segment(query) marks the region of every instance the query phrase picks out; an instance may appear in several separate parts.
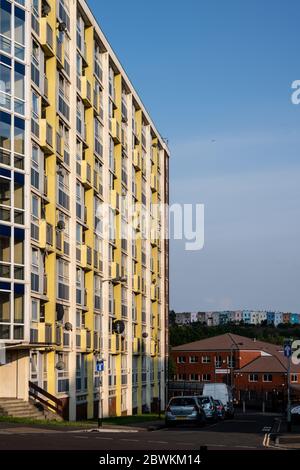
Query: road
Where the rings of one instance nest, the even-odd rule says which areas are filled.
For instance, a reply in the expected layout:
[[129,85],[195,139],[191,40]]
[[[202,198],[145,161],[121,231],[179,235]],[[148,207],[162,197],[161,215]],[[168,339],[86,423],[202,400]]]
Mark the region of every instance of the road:
[[278,423],[276,415],[249,414],[237,416],[233,419],[208,425],[203,428],[199,428],[192,426],[179,426],[175,428],[166,428],[154,431],[119,431],[105,428],[101,433],[84,431],[40,429],[20,426],[15,427],[2,424],[0,430],[0,450],[114,450],[199,450],[200,446],[206,446],[210,449],[221,450],[230,449],[235,450],[266,449],[267,435]]

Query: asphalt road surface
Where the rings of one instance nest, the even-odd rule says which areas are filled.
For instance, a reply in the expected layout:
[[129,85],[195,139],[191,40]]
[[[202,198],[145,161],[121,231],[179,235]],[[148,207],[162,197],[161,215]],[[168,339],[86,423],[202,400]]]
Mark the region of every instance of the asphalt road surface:
[[166,428],[154,431],[121,431],[104,429],[100,432],[88,432],[84,430],[56,430],[32,428],[27,426],[8,426],[3,423],[0,428],[0,450],[114,450],[199,450],[200,446],[206,446],[210,449],[220,450],[231,449],[241,450],[258,449],[267,449],[267,436],[277,425],[279,417],[272,415],[249,414],[237,416],[233,419],[207,425],[202,428],[181,425],[174,428]]

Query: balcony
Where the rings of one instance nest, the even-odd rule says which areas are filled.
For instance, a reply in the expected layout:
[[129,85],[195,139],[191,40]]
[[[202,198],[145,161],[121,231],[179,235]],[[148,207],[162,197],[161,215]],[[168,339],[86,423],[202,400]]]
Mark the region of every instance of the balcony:
[[85,160],[83,160],[81,164],[81,179],[84,186],[88,189],[90,189],[92,186],[92,178],[91,165]]
[[157,300],[156,293],[156,287],[153,283],[151,286],[151,299],[152,301],[156,301]]
[[121,351],[121,343],[120,336],[116,334],[112,334],[110,340],[110,350],[111,354],[119,354]]
[[93,348],[95,351],[99,351],[100,349],[100,340],[99,333],[95,331],[93,337]]
[[53,153],[53,130],[52,126],[48,123],[46,119],[41,119],[40,122],[40,144],[42,149],[46,155],[54,154]]
[[152,193],[153,192],[157,192],[157,177],[156,175],[152,173],[151,175],[151,179],[150,184]]
[[81,95],[84,105],[89,108],[92,107],[92,92],[91,83],[88,81],[86,76],[83,76],[81,80]]
[[133,291],[136,293],[140,293],[141,289],[141,280],[140,276],[136,275],[134,275],[133,278]]
[[111,265],[111,277],[112,279],[116,279],[119,278],[120,274],[120,267],[118,263],[116,262],[112,262]]
[[111,118],[110,123],[110,128],[111,134],[113,139],[116,144],[120,144],[121,142],[121,137],[120,126],[116,118]]
[[49,98],[49,93],[48,95],[49,90],[48,83],[48,79],[45,74],[44,79],[43,88],[42,103],[43,107],[48,107],[50,105]]
[[57,61],[57,65],[60,69],[64,67],[64,50],[63,43],[59,40],[57,40],[56,53]]
[[53,227],[51,224],[47,223],[45,219],[41,219],[39,223],[39,244],[40,248],[45,249],[47,248],[48,250],[52,248],[53,246]]
[[38,325],[38,343],[46,343],[51,344],[52,342],[52,324],[40,323]]
[[151,339],[150,348],[150,354],[152,357],[156,356],[157,345],[155,340]]
[[133,338],[132,347],[132,353],[135,354],[139,354],[141,349],[140,344],[140,338]]
[[120,197],[119,193],[115,190],[111,190],[110,193],[110,202],[111,208],[117,212],[121,211],[120,210]]
[[84,269],[88,269],[88,270],[92,269],[92,249],[91,247],[84,244],[82,245],[81,246],[81,264]]
[[54,56],[53,43],[53,31],[46,18],[41,18],[40,21],[40,42],[46,56],[48,57],[52,57]]
[[138,148],[135,148],[133,152],[133,163],[134,167],[138,170],[141,170],[141,156],[140,152]]
[[62,327],[61,325],[57,325],[55,329],[55,342],[57,346],[62,346],[63,340],[62,342],[63,334]]

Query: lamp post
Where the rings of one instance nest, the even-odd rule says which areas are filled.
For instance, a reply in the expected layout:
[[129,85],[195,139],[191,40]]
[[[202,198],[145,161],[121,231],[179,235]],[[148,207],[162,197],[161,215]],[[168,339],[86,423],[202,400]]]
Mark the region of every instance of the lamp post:
[[284,355],[287,359],[288,360],[287,373],[287,431],[291,433],[291,395],[290,391],[291,379],[290,374],[291,376],[291,367],[292,345],[292,339],[286,339],[284,342]]

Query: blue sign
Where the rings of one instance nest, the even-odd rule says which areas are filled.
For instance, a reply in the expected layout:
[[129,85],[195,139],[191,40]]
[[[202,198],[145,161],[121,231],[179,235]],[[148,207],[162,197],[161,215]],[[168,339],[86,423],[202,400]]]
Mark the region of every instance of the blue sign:
[[286,344],[285,346],[284,344],[284,356],[288,358],[292,356],[292,348],[290,344]]
[[103,372],[104,370],[104,362],[102,359],[101,361],[97,361],[96,364],[96,371],[99,372]]

